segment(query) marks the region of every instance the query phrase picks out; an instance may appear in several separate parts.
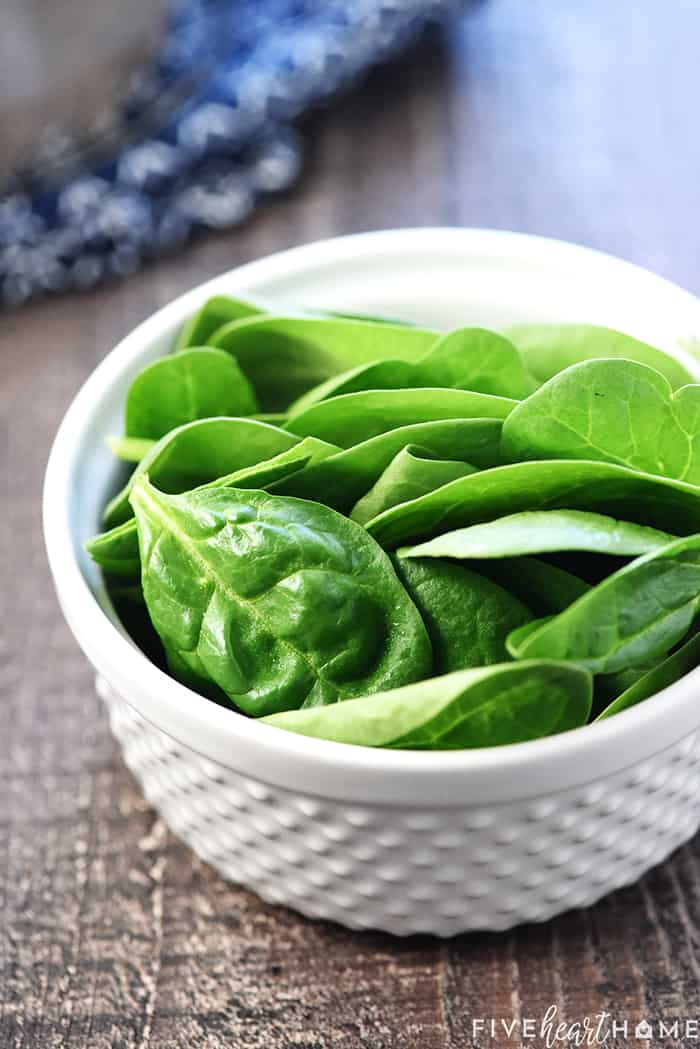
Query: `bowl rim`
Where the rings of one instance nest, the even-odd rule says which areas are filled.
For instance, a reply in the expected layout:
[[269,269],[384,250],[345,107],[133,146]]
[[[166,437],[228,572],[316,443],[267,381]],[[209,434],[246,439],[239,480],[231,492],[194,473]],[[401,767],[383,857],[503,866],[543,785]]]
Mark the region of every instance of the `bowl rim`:
[[[265,781],[350,800],[402,804],[464,804],[465,790],[470,801],[482,803],[538,797],[620,772],[677,743],[700,725],[700,706],[693,700],[700,689],[700,667],[646,701],[608,720],[529,742],[469,750],[430,752],[362,747],[293,734],[209,702],[156,667],[111,621],[84,578],[74,552],[69,513],[73,473],[81,460],[82,436],[99,403],[120,376],[158,336],[175,331],[200,303],[212,295],[247,289],[276,275],[290,277],[314,264],[365,260],[371,256],[396,251],[487,252],[509,258],[526,256],[531,262],[607,269],[611,278],[627,280],[670,300],[687,315],[700,333],[700,300],[670,282],[632,264],[593,249],[553,239],[499,230],[428,227],[363,233],[326,239],[286,250],[231,269],[175,298],[128,333],[92,371],[70,404],[56,433],[46,469],[43,494],[44,540],[59,601],[72,632],[101,677],[145,720],[209,761]],[[678,355],[700,379],[700,363],[678,350]]]

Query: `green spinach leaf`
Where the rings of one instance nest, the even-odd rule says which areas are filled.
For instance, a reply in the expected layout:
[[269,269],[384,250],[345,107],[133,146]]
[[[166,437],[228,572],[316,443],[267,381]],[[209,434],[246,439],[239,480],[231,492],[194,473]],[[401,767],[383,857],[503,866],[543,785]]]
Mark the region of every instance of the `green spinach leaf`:
[[328,508],[308,502],[229,488],[211,488],[178,496],[164,495],[141,476],[130,492],[138,526],[144,596],[152,620],[168,654],[200,678],[211,680],[243,711],[258,716],[286,709],[320,705],[416,680],[431,672],[432,650],[421,617],[398,580],[389,559],[362,528]]
[[373,696],[351,699],[330,707],[297,711],[265,717],[264,723],[305,735],[364,746],[409,749],[462,749],[517,743],[573,729],[586,723],[591,706],[591,678],[587,672],[571,664],[543,661],[524,664],[508,664],[461,671]]
[[605,460],[646,472],[660,474],[696,484],[700,481],[700,385],[688,385],[673,393],[667,380],[655,370],[631,361],[615,360],[595,360],[572,366],[554,377],[513,411],[504,425],[502,443],[504,458],[511,460],[556,458],[571,459]]
[[[305,438],[291,448],[271,458],[220,477],[199,487],[235,487],[245,489],[266,488],[283,478],[292,476],[311,462],[319,461],[338,449],[314,438]],[[134,578],[140,578],[140,563],[136,523],[133,517],[123,523],[87,541],[85,547],[89,554],[107,573]]]
[[598,358],[622,358],[650,366],[663,374],[675,389],[694,380],[683,365],[670,355],[645,343],[615,330],[595,325],[571,324],[558,325],[546,324],[512,326],[504,333],[517,347],[523,358],[527,369],[539,382],[545,382],[560,371],[582,361]]
[[415,367],[416,381],[410,385],[457,388],[516,399],[525,398],[534,391],[538,384],[527,371],[516,347],[504,337],[482,328],[460,328],[447,334],[437,341]]
[[552,460],[544,462],[525,462],[490,469],[456,480],[420,498],[388,510],[367,524],[368,531],[387,549],[413,540],[430,538],[445,531],[528,510],[563,508],[594,511],[668,531],[688,533],[700,530],[700,488],[686,483],[635,471],[606,462]]
[[452,458],[463,456],[480,467],[491,466],[500,461],[499,450],[501,422],[494,419],[451,419],[410,425],[396,428],[340,451],[323,462],[310,465],[294,477],[275,486],[272,490],[277,493],[312,499],[346,513],[363,496],[402,449],[417,442],[437,458]]
[[107,574],[137,581],[140,577],[140,563],[136,525],[135,520],[131,519],[123,523],[93,537],[85,542],[85,548],[92,558]]
[[676,538],[668,533],[596,513],[572,510],[546,510],[512,514],[492,521],[445,533],[427,542],[397,551],[400,557],[422,557],[472,559],[488,559],[562,551],[579,551],[586,550],[618,556],[637,556],[660,548]]
[[506,647],[507,653],[517,659],[517,656],[513,654],[521,651],[528,638],[534,633],[539,630],[546,624],[556,618],[554,614],[549,614],[535,620],[532,619],[516,628],[507,638],[507,644],[503,647]]
[[630,667],[618,672],[610,674],[597,674],[594,679],[594,688],[591,720],[597,720],[600,713],[623,693],[655,667],[661,664],[666,657],[664,653],[660,657],[646,661],[639,666]]
[[[216,331],[228,324],[260,316],[274,316],[274,311],[267,305],[238,297],[218,295],[208,299],[203,305],[183,326],[175,346],[176,351],[207,344]],[[401,320],[381,316],[302,308],[293,312],[296,315],[372,322],[376,324],[390,324],[396,326],[413,326]]]
[[152,482],[163,491],[172,493],[183,492],[243,468],[255,465],[291,448],[299,443],[299,438],[279,428],[252,419],[224,418],[198,420],[172,430],[153,446],[139,463],[124,489],[113,498],[106,508],[104,520],[108,528],[121,523],[133,515],[128,500],[135,478],[147,472]]
[[394,562],[398,575],[421,614],[433,646],[434,664],[433,672],[439,674],[472,667],[490,665],[508,660],[505,638],[519,626],[533,618],[529,609],[502,587],[464,566],[447,562],[416,561]]
[[700,633],[695,633],[690,639],[661,662],[640,676],[624,691],[613,700],[594,720],[600,721],[629,708],[657,693],[677,681],[700,664]]
[[266,312],[263,308],[243,299],[225,296],[214,296],[206,301],[200,309],[185,323],[178,337],[175,347],[176,352],[195,346],[203,346],[208,344],[211,336],[221,327],[230,323],[264,314]]
[[382,360],[358,366],[331,377],[305,393],[290,406],[288,414],[290,420],[304,412],[313,405],[343,394],[373,390],[402,389],[419,385],[414,381],[416,377],[416,367],[409,362],[397,360]]
[[504,420],[517,403],[509,399],[463,390],[421,388],[415,389],[365,391],[343,395],[319,402],[288,421],[284,428],[301,436],[313,435],[332,442],[346,448],[392,429],[419,423],[451,418],[492,418]]
[[285,408],[309,389],[343,370],[383,359],[418,360],[439,336],[437,332],[415,327],[355,320],[303,317],[271,317],[267,316],[226,325],[213,334],[210,340],[212,344],[233,354],[253,386],[264,409],[275,411]]
[[661,549],[635,560],[594,587],[567,609],[545,622],[524,639],[508,638],[508,649],[513,657],[519,659],[538,659],[546,652],[548,658],[574,661],[596,674],[611,674],[663,656],[686,633],[700,605],[700,534],[671,542]]
[[475,472],[475,467],[465,462],[435,458],[430,451],[415,445],[409,445],[397,454],[371,488],[355,505],[350,514],[351,519],[363,524],[387,509],[402,502],[416,498],[455,479]]
[[127,437],[159,439],[177,426],[199,419],[223,416],[243,416],[257,412],[257,404],[252,388],[231,355],[216,349],[202,348],[189,350],[161,358],[147,365],[133,381],[126,397],[125,428]]
[[425,356],[415,364],[400,360],[384,360],[358,366],[332,377],[309,391],[291,405],[289,413],[291,419],[318,402],[344,394],[369,390],[438,387],[460,389],[517,399],[527,397],[538,385],[526,372],[517,350],[502,336],[476,327],[456,330],[437,340]]

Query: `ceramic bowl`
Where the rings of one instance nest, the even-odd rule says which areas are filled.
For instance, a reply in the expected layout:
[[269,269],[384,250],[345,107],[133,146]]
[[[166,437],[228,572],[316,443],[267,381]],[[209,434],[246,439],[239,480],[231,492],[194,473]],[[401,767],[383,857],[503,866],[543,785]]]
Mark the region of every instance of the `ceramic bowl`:
[[607,721],[554,737],[500,748],[444,753],[372,750],[284,733],[206,701],[159,670],[129,641],[109,604],[99,573],[81,549],[83,541],[99,529],[100,511],[116,484],[116,470],[103,438],[121,431],[123,402],[130,381],[144,364],[168,351],[182,322],[210,295],[229,292],[285,303],[400,316],[438,327],[472,324],[499,327],[526,321],[581,321],[607,324],[670,350],[698,374],[698,366],[683,348],[700,334],[700,301],[657,276],[624,262],[577,246],[511,233],[477,230],[423,229],[370,233],[311,244],[237,268],[177,299],[130,333],[100,364],[73,401],[58,432],[47,469],[44,501],[46,543],[59,600],[73,633],[97,672],[98,687],[127,763],[167,825],[218,871],[269,901],[352,927],[446,936],[472,929],[502,929],[585,905],[634,880],[695,833],[700,821],[700,668],[644,703]]

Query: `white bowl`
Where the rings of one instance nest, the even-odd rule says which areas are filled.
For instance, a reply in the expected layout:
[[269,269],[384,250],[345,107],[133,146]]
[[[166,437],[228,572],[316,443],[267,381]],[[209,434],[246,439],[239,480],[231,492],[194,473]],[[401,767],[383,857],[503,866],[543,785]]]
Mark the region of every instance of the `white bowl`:
[[109,605],[98,571],[81,549],[84,540],[99,529],[100,511],[115,482],[115,470],[103,437],[121,431],[123,401],[130,381],[144,363],[168,351],[183,320],[212,293],[248,293],[279,302],[397,315],[441,327],[470,323],[498,327],[521,321],[584,321],[608,324],[671,350],[700,376],[698,365],[679,347],[700,333],[700,301],[664,280],[629,264],[580,247],[518,234],[475,230],[425,229],[372,233],[311,244],[237,268],[174,301],[128,335],[104,360],[78,393],[58,432],[47,469],[44,497],[45,539],[59,600],[72,631],[98,673],[98,684],[127,763],[168,825],[221,873],[271,901],[352,927],[445,936],[472,929],[502,929],[587,904],[635,879],[695,833],[700,821],[700,668],[642,704],[612,719],[555,737],[500,748],[442,753],[371,750],[285,733],[208,702],[160,671],[129,641]]

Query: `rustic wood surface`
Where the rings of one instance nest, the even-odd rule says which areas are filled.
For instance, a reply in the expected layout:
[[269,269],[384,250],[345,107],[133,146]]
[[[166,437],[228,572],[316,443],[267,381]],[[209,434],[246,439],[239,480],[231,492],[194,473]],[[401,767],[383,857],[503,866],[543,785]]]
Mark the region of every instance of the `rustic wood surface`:
[[[636,885],[588,910],[508,934],[470,936],[443,943],[355,933],[301,919],[223,881],[168,833],[144,801],[122,762],[93,689],[92,674],[61,619],[47,573],[39,520],[40,484],[51,437],[75,389],[120,335],[177,293],[225,268],[277,249],[341,232],[379,227],[437,224],[496,226],[559,236],[606,249],[645,264],[699,292],[700,138],[698,130],[700,7],[695,0],[588,0],[494,0],[471,6],[452,28],[309,124],[310,158],[300,189],[263,210],[245,229],[205,240],[124,283],[91,295],[46,302],[0,319],[0,457],[4,495],[0,526],[0,712],[0,1048],[5,1049],[224,1049],[433,1049],[522,1044],[518,1035],[474,1038],[471,1019],[540,1017],[551,1003],[571,1022],[605,1009],[620,1021],[697,1018],[700,1008],[700,843],[697,839]],[[607,1045],[645,1044],[618,1038]]]

